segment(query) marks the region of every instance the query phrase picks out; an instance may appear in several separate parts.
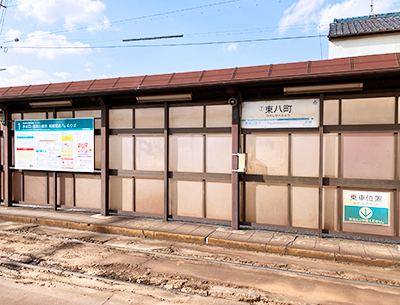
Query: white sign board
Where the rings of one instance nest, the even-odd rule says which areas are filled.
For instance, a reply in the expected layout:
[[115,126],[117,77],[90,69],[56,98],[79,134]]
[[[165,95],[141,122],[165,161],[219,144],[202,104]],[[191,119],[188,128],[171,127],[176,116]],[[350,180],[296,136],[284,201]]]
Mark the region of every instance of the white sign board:
[[19,120],[15,121],[15,169],[31,170],[94,172],[94,123],[93,118],[85,118],[83,119],[60,119],[38,120]]
[[241,124],[242,128],[314,128],[319,127],[319,99],[301,99],[297,100],[285,100],[267,101],[245,102],[243,103]]
[[343,221],[350,223],[357,223],[388,226],[390,225],[390,214],[391,192],[379,192],[365,191],[343,190]]

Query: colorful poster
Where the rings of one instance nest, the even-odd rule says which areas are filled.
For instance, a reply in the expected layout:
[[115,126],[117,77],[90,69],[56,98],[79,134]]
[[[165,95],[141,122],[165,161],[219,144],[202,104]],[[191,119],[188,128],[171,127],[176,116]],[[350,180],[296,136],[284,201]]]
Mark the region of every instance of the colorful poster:
[[244,102],[243,104],[242,111],[241,128],[247,128],[261,129],[268,128],[315,128],[319,127],[319,99],[300,99],[298,100],[286,100],[266,101]]
[[343,190],[343,221],[350,223],[357,223],[377,225],[390,226],[390,214],[391,196],[391,192],[356,191],[350,190]]
[[84,118],[82,119],[60,119],[15,121],[15,169],[21,169],[60,171],[94,172],[94,123],[93,118]]

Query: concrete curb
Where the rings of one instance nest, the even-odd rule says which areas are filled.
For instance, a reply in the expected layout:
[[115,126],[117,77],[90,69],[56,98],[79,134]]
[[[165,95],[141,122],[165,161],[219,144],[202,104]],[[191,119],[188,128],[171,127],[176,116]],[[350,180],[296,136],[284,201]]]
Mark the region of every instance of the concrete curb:
[[35,224],[73,229],[103,233],[124,235],[125,236],[138,237],[152,239],[166,240],[216,246],[254,251],[309,258],[334,261],[376,266],[383,267],[388,267],[399,266],[400,262],[395,260],[378,259],[372,258],[320,251],[305,249],[301,249],[290,247],[247,242],[230,240],[184,234],[164,232],[160,231],[135,229],[89,223],[75,222],[42,218],[6,215],[0,214],[1,220]]

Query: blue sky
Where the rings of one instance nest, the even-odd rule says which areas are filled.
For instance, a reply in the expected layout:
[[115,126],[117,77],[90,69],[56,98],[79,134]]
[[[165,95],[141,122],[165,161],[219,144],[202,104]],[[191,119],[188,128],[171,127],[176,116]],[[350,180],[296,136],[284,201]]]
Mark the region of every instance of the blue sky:
[[[0,68],[7,68],[0,72],[0,87],[116,77],[171,73],[302,61],[328,59],[328,43],[326,37],[329,23],[335,18],[369,15],[370,11],[370,0],[349,0],[337,1],[315,0],[202,0],[195,1],[173,0],[166,1],[156,0],[145,1],[131,0],[0,0],[4,4],[8,4],[0,37]],[[374,0],[374,13],[400,11],[400,0]],[[184,35],[178,38],[148,41],[121,42],[125,39],[165,36]],[[323,37],[303,38],[309,36],[318,36],[320,33]],[[304,37],[295,39],[286,39],[292,37]]]

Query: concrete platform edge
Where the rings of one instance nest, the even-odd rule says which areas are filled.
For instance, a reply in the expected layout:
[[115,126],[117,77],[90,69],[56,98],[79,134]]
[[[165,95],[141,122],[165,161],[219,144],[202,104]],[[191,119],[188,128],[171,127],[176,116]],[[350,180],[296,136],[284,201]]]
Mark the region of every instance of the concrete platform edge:
[[89,223],[79,222],[75,222],[34,217],[7,215],[0,214],[1,220],[35,224],[73,229],[91,231],[102,233],[117,234],[128,236],[154,239],[158,239],[192,243],[233,248],[237,248],[246,250],[294,256],[317,259],[377,266],[382,267],[387,267],[400,266],[400,261],[395,260],[380,259],[335,253],[304,249],[299,249],[291,247],[254,243],[198,236],[187,234],[173,233],[150,230],[145,230]]

